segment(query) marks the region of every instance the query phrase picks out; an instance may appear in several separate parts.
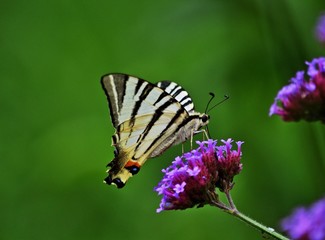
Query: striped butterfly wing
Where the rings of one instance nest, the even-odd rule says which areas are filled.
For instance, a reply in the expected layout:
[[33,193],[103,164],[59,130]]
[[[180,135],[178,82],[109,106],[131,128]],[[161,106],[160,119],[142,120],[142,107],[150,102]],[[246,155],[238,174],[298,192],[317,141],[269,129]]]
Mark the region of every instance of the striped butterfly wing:
[[179,102],[185,109],[189,113],[194,111],[194,105],[192,100],[187,92],[179,85],[173,82],[167,81],[162,81],[157,83],[157,86],[162,89],[169,94]]
[[[112,138],[112,143],[115,148],[115,158],[108,165],[110,168],[105,182],[109,184],[115,184],[119,188],[123,187],[128,179],[139,171],[141,167],[148,158],[160,155],[164,151],[169,147],[177,142],[184,141],[189,136],[179,136],[179,132],[187,126],[192,129],[197,130],[198,126],[191,126],[195,123],[200,123],[199,119],[201,115],[193,111],[194,105],[185,90],[172,92],[171,84],[173,85],[176,83],[160,82],[157,86],[146,81],[138,78],[123,74],[109,74],[102,77],[101,83],[106,94],[108,100],[112,122],[116,130]],[[188,99],[183,104],[179,100],[181,98]]]

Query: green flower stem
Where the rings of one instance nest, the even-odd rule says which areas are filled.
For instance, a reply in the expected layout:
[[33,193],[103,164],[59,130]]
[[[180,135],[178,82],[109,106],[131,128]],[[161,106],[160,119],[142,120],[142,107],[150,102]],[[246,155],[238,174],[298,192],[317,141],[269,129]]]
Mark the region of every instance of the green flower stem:
[[230,209],[234,210],[232,211],[237,211],[237,209],[235,205],[233,200],[232,199],[230,192],[230,189],[233,188],[228,186],[225,190],[225,194],[227,198],[229,205],[230,205]]
[[289,240],[288,238],[284,236],[277,232],[272,228],[267,227],[258,222],[243,214],[237,210],[233,211],[229,210],[231,211],[225,211],[228,213],[238,218],[248,224],[261,231],[263,235],[265,233],[271,236],[276,239],[283,240]]
[[221,209],[225,212],[236,217],[237,218],[248,224],[258,230],[263,234],[267,234],[275,239],[284,240],[289,240],[288,238],[275,231],[273,228],[267,227],[262,224],[243,214],[237,210],[233,201],[229,190],[231,188],[227,188],[225,192],[229,205],[230,206],[228,206],[220,201],[217,193],[215,192],[209,192],[209,204],[213,206],[217,207]]

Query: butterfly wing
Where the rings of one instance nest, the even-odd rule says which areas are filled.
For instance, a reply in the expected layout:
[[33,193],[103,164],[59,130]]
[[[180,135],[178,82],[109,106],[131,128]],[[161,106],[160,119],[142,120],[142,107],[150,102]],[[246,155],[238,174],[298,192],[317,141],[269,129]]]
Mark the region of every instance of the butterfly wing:
[[184,120],[189,118],[189,114],[183,106],[171,95],[162,88],[141,79],[123,74],[109,74],[102,77],[102,85],[108,99],[111,117],[113,124],[116,129],[116,133],[112,136],[112,141],[115,148],[115,158],[107,165],[111,167],[109,170],[109,175],[104,181],[109,184],[116,184],[119,188],[124,186],[129,177],[137,173],[145,161],[150,157],[159,155],[173,143],[176,137],[175,133]]
[[194,112],[194,105],[192,100],[189,95],[187,91],[184,90],[181,86],[176,83],[168,81],[161,81],[157,83],[157,86],[162,89],[178,101],[185,109],[188,113]]

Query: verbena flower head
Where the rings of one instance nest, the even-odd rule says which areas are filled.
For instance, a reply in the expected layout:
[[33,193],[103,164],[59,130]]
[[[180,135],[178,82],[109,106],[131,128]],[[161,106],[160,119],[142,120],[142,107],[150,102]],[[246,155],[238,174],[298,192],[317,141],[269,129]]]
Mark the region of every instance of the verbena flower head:
[[229,185],[231,185],[234,175],[238,174],[242,168],[240,161],[241,151],[240,147],[243,142],[237,142],[238,150],[231,150],[231,144],[232,140],[222,141],[225,144],[221,146],[217,146],[217,141],[210,139],[206,141],[198,142],[199,147],[179,157],[176,157],[171,166],[161,171],[165,174],[161,181],[155,189],[163,198],[157,211],[183,209],[190,208],[198,205],[201,206],[210,202],[210,193],[215,192],[215,188],[220,185],[219,182],[230,181]]
[[221,190],[219,191],[224,191],[231,190],[233,186],[232,181],[233,183],[233,177],[238,174],[239,174],[242,169],[242,165],[240,162],[242,153],[241,152],[241,146],[243,142],[239,141],[237,143],[238,149],[236,150],[231,150],[233,140],[231,139],[226,140],[228,141],[222,140],[221,141],[225,144],[222,146],[217,147],[217,152],[218,160],[217,158],[218,164],[217,162],[218,180],[216,184],[216,186]]
[[319,17],[316,27],[316,34],[317,40],[323,44],[325,44],[325,13],[324,13]]
[[305,79],[305,75],[304,71],[298,71],[295,77],[291,79],[290,84],[282,88],[278,93],[273,104],[271,106],[269,114],[271,115],[275,114],[280,116],[285,121],[298,121],[302,119],[309,121],[315,121],[319,120],[325,123],[325,58],[321,57],[315,59],[311,62],[305,62],[308,66],[308,72],[307,70],[308,79]]
[[292,239],[299,240],[325,240],[325,197],[314,204],[309,208],[300,207],[295,210],[292,215],[284,219],[281,224],[283,229]]

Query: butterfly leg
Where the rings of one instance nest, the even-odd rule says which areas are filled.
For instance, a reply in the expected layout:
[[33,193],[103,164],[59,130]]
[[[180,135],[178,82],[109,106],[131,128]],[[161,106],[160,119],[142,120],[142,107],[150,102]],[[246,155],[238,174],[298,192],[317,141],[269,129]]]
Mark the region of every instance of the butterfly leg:
[[209,138],[209,132],[207,130],[203,129],[202,131],[203,131],[205,136],[208,141]]
[[[202,135],[203,141],[205,136],[207,140],[208,138],[209,140],[209,136],[206,130],[204,129],[200,129],[202,130],[195,131],[191,130],[190,139],[190,146],[192,151],[193,147],[193,137],[195,134],[202,133]],[[183,149],[183,144],[182,146],[182,151]]]
[[[209,139],[209,136],[206,130],[204,129],[200,129],[202,130],[195,131],[194,134],[203,133],[203,139],[204,141],[204,136],[207,138],[205,139]],[[192,145],[192,141],[193,133],[192,131],[191,138],[191,143]]]
[[190,145],[191,149],[190,147],[191,151],[193,148],[193,135],[195,134],[193,130],[191,130],[190,141]]

